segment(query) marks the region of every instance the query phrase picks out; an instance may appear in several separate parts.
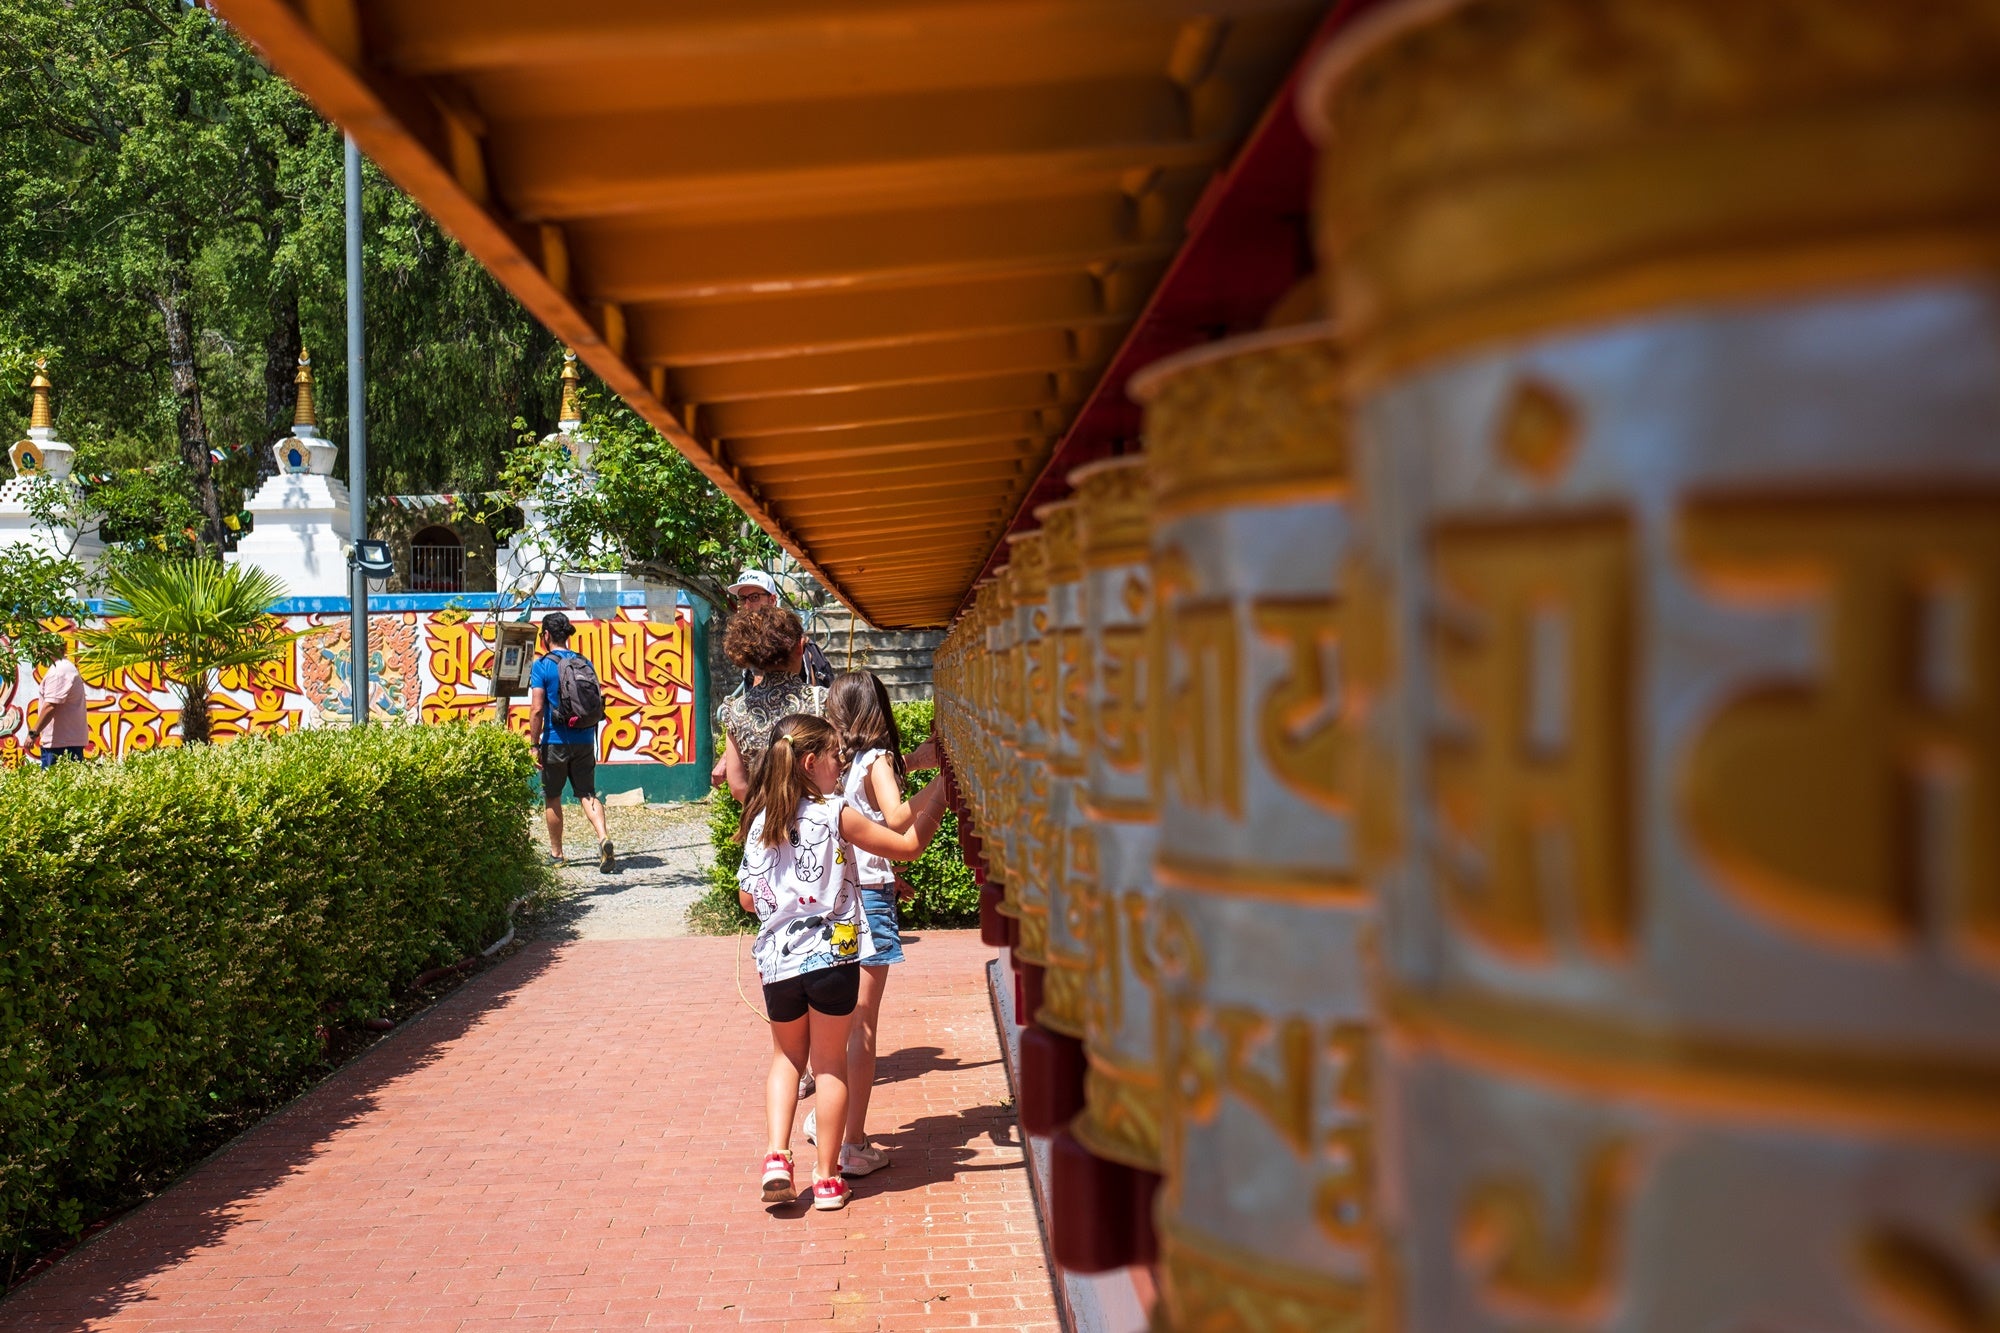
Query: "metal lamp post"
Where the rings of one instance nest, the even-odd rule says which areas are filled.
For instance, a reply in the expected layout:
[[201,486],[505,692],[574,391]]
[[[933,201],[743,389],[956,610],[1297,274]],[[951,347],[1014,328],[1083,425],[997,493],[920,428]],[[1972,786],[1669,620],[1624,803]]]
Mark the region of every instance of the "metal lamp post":
[[359,727],[367,724],[371,690],[367,623],[368,573],[358,555],[367,536],[364,308],[362,282],[362,158],[351,134],[345,140],[344,166],[348,381],[350,447],[349,473],[350,509],[351,656],[350,677],[353,725]]

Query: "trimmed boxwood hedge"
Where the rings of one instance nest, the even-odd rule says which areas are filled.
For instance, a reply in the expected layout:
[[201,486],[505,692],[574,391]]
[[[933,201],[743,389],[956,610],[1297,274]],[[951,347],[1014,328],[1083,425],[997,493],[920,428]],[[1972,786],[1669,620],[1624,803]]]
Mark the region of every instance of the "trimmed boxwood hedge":
[[[959,847],[955,814],[948,816],[920,861],[899,868],[916,893],[900,905],[900,920],[905,929],[970,927],[978,925],[978,890]],[[758,927],[755,916],[741,910],[736,897],[742,847],[734,840],[743,807],[723,787],[711,795],[710,838],[715,851],[708,892],[689,908],[689,928],[710,934],[751,933]],[[929,739],[934,721],[934,702],[921,700],[894,704],[896,720],[906,751]],[[905,790],[912,793],[931,776],[929,772],[911,774]]]
[[418,971],[461,958],[503,931],[506,904],[548,882],[529,832],[531,753],[502,728],[452,725],[325,730],[144,754],[119,763],[75,763],[0,774],[0,1193],[0,1247],[12,1275],[22,1255],[76,1233],[91,1218],[134,1197],[135,1181],[166,1179],[214,1143],[221,1122],[276,1103],[327,1070],[327,1029],[379,1014]]

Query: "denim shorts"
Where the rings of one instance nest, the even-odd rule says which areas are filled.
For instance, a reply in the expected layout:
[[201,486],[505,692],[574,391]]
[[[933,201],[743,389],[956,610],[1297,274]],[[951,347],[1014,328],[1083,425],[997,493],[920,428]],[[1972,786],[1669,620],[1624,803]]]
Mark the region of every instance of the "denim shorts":
[[898,919],[897,885],[892,883],[863,885],[865,912],[875,953],[864,961],[869,965],[887,965],[904,961]]

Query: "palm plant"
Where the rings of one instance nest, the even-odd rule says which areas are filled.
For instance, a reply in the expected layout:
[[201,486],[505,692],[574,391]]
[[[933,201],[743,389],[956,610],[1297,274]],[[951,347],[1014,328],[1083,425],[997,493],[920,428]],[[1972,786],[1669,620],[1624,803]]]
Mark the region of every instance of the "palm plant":
[[79,632],[78,667],[99,676],[140,665],[156,666],[182,698],[181,728],[183,744],[204,743],[209,739],[209,703],[217,672],[225,668],[256,665],[283,657],[295,641],[314,631],[288,631],[269,611],[286,593],[284,582],[252,565],[226,565],[211,558],[149,562],[111,572],[103,626]]

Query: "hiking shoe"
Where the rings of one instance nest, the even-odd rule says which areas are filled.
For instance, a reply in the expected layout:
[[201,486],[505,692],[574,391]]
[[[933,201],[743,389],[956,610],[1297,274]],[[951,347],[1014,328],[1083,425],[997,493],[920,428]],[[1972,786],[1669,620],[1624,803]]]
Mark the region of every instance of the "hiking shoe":
[[842,1209],[850,1198],[851,1190],[839,1175],[815,1181],[813,1189],[813,1209],[823,1211],[832,1211]]
[[547,864],[552,867],[561,867],[567,864],[565,857],[558,853],[550,852],[545,854]]
[[614,848],[611,840],[607,839],[600,843],[599,869],[601,873],[612,873],[615,868]]
[[789,1153],[775,1153],[768,1154],[763,1164],[761,1188],[763,1201],[767,1203],[783,1203],[792,1201],[797,1195],[793,1177],[793,1163]]
[[809,1070],[800,1076],[798,1084],[798,1098],[802,1100],[812,1096],[816,1087],[816,1081],[814,1076]]
[[891,1164],[889,1154],[885,1151],[867,1143],[859,1144],[843,1144],[839,1156],[839,1169],[843,1176],[856,1178],[868,1175]]
[[808,1113],[804,1121],[803,1132],[806,1141],[810,1144],[816,1146],[816,1108]]

